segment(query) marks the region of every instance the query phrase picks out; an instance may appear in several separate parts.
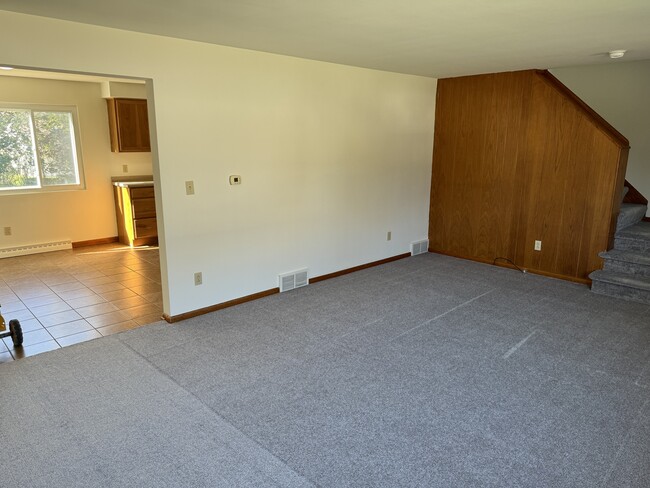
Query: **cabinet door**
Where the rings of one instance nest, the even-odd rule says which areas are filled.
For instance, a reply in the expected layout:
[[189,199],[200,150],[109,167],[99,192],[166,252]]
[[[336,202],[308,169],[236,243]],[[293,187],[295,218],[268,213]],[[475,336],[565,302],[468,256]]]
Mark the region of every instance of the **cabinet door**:
[[156,216],[155,201],[153,198],[146,198],[142,199],[132,199],[133,214],[135,219],[154,217]]
[[138,219],[134,220],[135,238],[140,238],[157,236],[157,222],[156,218],[146,218],[142,219]]
[[150,141],[148,121],[147,102],[142,99],[132,99],[116,98],[108,101],[109,122],[111,126],[112,151],[129,152],[150,152]]

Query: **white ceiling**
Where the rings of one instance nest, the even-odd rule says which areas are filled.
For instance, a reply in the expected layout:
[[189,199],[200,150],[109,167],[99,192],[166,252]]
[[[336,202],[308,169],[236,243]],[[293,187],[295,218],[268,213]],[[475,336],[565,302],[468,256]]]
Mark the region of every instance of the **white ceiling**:
[[612,62],[606,54],[609,50],[628,49],[625,61],[650,59],[650,0],[247,0],[0,0],[0,9],[105,26],[357,66],[436,77],[441,77],[532,68],[548,68]]

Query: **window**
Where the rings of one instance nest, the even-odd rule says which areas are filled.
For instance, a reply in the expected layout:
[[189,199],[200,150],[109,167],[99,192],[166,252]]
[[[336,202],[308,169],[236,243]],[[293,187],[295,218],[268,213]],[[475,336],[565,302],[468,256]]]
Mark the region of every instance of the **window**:
[[75,107],[56,107],[0,104],[0,193],[15,191],[33,191],[79,189],[83,189],[83,177]]

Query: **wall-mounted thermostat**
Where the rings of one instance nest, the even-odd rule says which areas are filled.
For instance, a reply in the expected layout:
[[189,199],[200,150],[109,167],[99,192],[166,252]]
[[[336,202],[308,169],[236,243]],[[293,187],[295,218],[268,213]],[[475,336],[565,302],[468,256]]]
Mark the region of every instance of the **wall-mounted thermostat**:
[[229,179],[230,183],[230,185],[237,185],[241,184],[241,176],[239,175],[230,175]]

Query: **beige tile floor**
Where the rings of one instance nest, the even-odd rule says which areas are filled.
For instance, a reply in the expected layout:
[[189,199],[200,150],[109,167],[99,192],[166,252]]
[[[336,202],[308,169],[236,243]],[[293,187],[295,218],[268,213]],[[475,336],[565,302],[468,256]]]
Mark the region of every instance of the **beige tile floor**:
[[32,355],[148,324],[160,320],[162,313],[162,296],[160,278],[159,251],[157,247],[130,248],[119,243],[38,254],[0,259],[0,305],[5,320],[18,319],[23,329],[24,341],[22,348],[14,348],[10,337],[0,340],[0,363]]

